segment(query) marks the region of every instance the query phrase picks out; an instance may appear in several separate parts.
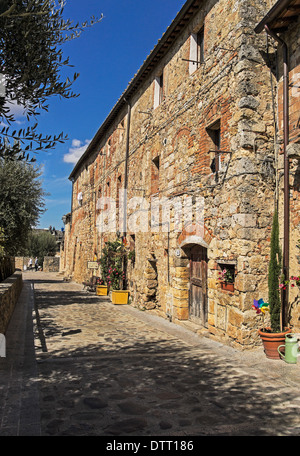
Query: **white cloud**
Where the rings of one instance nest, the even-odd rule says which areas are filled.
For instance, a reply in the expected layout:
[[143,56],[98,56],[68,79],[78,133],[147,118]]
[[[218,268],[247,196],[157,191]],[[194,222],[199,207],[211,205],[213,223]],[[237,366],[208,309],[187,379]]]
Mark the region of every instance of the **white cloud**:
[[16,118],[22,119],[20,120],[23,121],[27,118],[26,117],[27,110],[25,106],[21,104],[19,104],[17,100],[8,100],[10,101],[6,101],[5,106],[9,108],[9,114],[11,114]]
[[7,103],[7,107],[8,106],[10,110],[10,114],[14,114],[13,115],[18,118],[22,118],[26,116],[26,109],[23,105],[19,104],[15,101],[14,101],[10,103]]
[[76,164],[87,148],[90,142],[90,140],[85,140],[84,144],[82,141],[81,141],[77,139],[73,139],[71,148],[69,149],[69,153],[65,154],[64,157],[64,162],[68,163],[72,163]]

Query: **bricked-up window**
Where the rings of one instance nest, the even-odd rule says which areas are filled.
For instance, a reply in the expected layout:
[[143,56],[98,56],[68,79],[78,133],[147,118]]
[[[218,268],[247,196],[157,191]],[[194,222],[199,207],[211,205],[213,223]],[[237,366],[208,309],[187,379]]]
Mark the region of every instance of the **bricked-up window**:
[[204,63],[204,28],[197,32],[199,33],[194,33],[191,35],[190,42],[190,50],[189,73],[191,74]]
[[154,82],[155,86],[154,93],[154,109],[162,103],[164,94],[164,78],[163,71],[160,76],[156,77]]
[[160,157],[158,156],[152,160],[151,167],[151,193],[157,193],[159,190],[159,175],[160,161]]

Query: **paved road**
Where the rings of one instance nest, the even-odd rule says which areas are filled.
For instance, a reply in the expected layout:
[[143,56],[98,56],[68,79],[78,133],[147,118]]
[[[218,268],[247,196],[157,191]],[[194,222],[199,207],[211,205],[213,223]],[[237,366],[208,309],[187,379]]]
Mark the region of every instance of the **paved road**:
[[[33,304],[35,356],[37,360],[36,371],[31,367],[31,389],[38,393],[39,411],[35,410],[36,420],[31,413],[32,429],[37,430],[40,418],[40,435],[53,436],[177,436],[183,438],[190,436],[271,436],[300,435],[299,395],[300,365],[289,365],[282,361],[267,360],[261,349],[250,352],[240,352],[211,340],[197,335],[150,313],[143,312],[128,306],[114,306],[109,300],[84,291],[81,285],[73,283],[64,283],[58,275],[39,272],[24,273],[25,289],[34,300]],[[23,427],[23,434],[28,432],[28,421]]]

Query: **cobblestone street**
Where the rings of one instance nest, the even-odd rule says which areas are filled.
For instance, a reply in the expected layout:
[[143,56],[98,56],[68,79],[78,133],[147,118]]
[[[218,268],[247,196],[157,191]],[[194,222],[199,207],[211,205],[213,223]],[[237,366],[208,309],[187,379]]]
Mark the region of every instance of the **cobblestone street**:
[[300,435],[300,424],[299,365],[289,365],[282,361],[267,360],[261,349],[243,353],[203,337],[159,317],[140,311],[129,306],[115,306],[107,299],[82,290],[82,285],[63,282],[60,277],[54,274],[27,272],[24,276],[24,287],[31,287],[34,291],[33,320],[42,435],[97,436],[233,436]]

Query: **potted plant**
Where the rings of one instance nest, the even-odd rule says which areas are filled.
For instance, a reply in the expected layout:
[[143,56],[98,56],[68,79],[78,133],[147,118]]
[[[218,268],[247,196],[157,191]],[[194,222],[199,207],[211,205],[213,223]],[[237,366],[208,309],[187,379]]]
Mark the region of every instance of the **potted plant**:
[[281,359],[278,350],[278,346],[284,344],[285,340],[285,335],[291,331],[289,328],[281,328],[281,299],[279,282],[279,278],[281,270],[281,252],[279,242],[279,228],[278,213],[275,209],[273,220],[271,235],[270,258],[268,272],[268,289],[270,320],[271,327],[264,327],[258,331],[263,343],[267,358],[274,359]]
[[110,241],[106,242],[102,254],[103,254],[100,263],[102,271],[102,276],[106,278],[106,282],[108,286],[112,291],[111,295],[111,299],[113,304],[128,304],[129,290],[125,290],[125,275],[124,266],[127,259],[127,253],[121,239],[117,239],[116,241]]
[[224,290],[230,291],[233,292],[234,290],[234,278],[233,274],[231,270],[227,268],[225,268],[220,272],[219,273],[219,279],[221,284],[221,288]]

